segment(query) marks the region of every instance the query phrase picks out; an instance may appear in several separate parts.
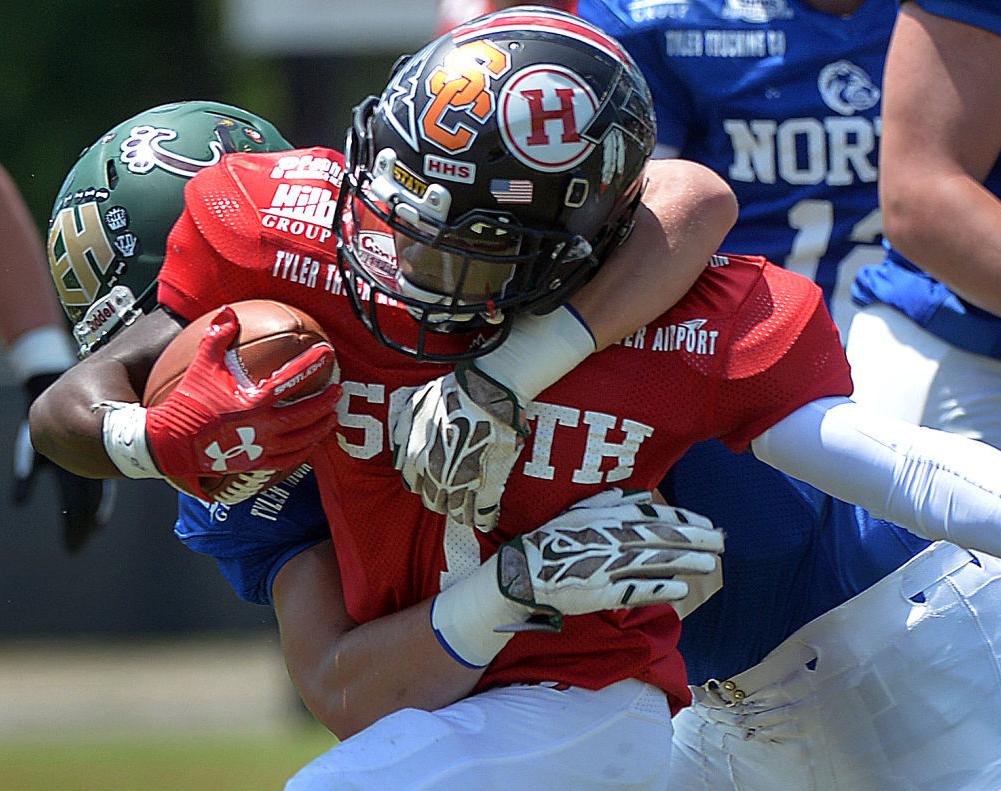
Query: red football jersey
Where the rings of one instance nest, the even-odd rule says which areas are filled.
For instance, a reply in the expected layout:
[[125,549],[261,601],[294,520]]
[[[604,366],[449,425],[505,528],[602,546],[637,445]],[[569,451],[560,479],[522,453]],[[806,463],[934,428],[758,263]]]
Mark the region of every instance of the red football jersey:
[[[819,397],[851,393],[849,371],[837,333],[814,283],[755,257],[717,256],[680,304],[623,342],[593,356],[527,406],[532,433],[505,491],[499,527],[486,536],[424,509],[418,497],[407,492],[392,462],[387,439],[387,413],[400,388],[418,385],[443,374],[446,368],[413,360],[380,345],[353,314],[336,269],[330,226],[342,158],[331,150],[317,148],[277,154],[227,155],[219,165],[201,171],[186,187],[187,208],[171,234],[160,280],[160,302],[190,320],[229,301],[265,297],[289,303],[314,316],[328,333],[337,352],[344,390],[336,433],[313,458],[341,570],[348,612],[362,623],[417,603],[471,571],[503,541],[536,527],[579,500],[611,486],[654,489],[671,465],[695,442],[717,436],[735,450],[798,407]],[[555,681],[596,689],[629,676],[663,687],[675,708],[690,701],[682,661],[676,646],[681,625],[672,607],[658,606],[570,617],[560,635],[527,633],[516,635],[486,671],[480,687],[506,683]],[[383,321],[397,338],[417,327],[406,311],[387,304]],[[392,256],[391,235],[373,227],[370,238],[373,254]]]

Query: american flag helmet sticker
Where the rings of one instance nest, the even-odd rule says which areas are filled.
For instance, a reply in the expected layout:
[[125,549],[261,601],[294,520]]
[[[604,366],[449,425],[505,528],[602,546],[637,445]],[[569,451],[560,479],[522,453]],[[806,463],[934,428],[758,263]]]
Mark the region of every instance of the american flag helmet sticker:
[[517,204],[524,204],[531,203],[533,199],[533,185],[531,181],[524,179],[491,179],[489,188],[491,193],[498,203]]

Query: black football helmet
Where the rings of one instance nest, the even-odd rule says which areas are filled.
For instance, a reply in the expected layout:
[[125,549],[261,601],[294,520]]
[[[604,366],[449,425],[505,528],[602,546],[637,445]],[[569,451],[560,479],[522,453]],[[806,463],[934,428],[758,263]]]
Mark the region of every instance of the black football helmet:
[[[450,31],[399,64],[381,97],[370,97],[356,108],[346,148],[347,167],[337,217],[341,246],[340,266],[358,315],[382,343],[409,355],[438,362],[466,359],[491,351],[505,339],[513,316],[522,311],[544,313],[555,309],[588,279],[611,248],[626,236],[641,192],[643,169],[655,142],[655,123],[649,90],[635,63],[616,40],[575,16],[540,7],[521,7],[484,16]],[[421,325],[416,342],[389,337],[378,319],[383,308],[375,293],[401,302]],[[466,352],[439,355],[428,348],[428,331],[475,331],[480,335]],[[392,229],[395,250],[374,247],[370,231],[374,218]]]

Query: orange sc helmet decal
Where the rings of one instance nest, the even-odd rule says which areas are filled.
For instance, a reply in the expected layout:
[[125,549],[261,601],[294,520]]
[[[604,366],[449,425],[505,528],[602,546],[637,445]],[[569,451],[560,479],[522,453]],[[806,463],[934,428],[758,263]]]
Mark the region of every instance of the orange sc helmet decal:
[[448,118],[453,111],[464,114],[480,124],[489,119],[495,110],[496,102],[491,82],[505,74],[511,67],[510,55],[489,41],[476,40],[457,47],[447,55],[440,66],[426,79],[426,90],[431,99],[421,115],[420,128],[422,137],[449,153],[456,154],[468,149],[477,136],[477,131],[466,123]]

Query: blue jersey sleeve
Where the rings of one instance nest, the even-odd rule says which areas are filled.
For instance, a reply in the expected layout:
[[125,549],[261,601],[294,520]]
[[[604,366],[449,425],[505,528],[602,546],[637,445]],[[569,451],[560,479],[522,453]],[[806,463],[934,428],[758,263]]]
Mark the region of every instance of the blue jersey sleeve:
[[997,34],[1001,35],[1001,4],[996,0],[915,0],[920,7],[930,13],[987,30]]
[[214,557],[223,576],[241,599],[255,604],[272,605],[271,588],[276,574],[289,560],[306,549],[331,537],[313,473],[304,465],[284,482],[240,504],[228,507],[219,503],[208,504],[188,495],[180,495],[175,534],[190,550]]
[[578,12],[580,16],[618,39],[636,62],[648,83],[653,97],[657,124],[657,143],[681,149],[687,141],[691,125],[696,121],[691,99],[686,88],[667,61],[665,42],[672,36],[633,3],[620,0],[580,0]]

